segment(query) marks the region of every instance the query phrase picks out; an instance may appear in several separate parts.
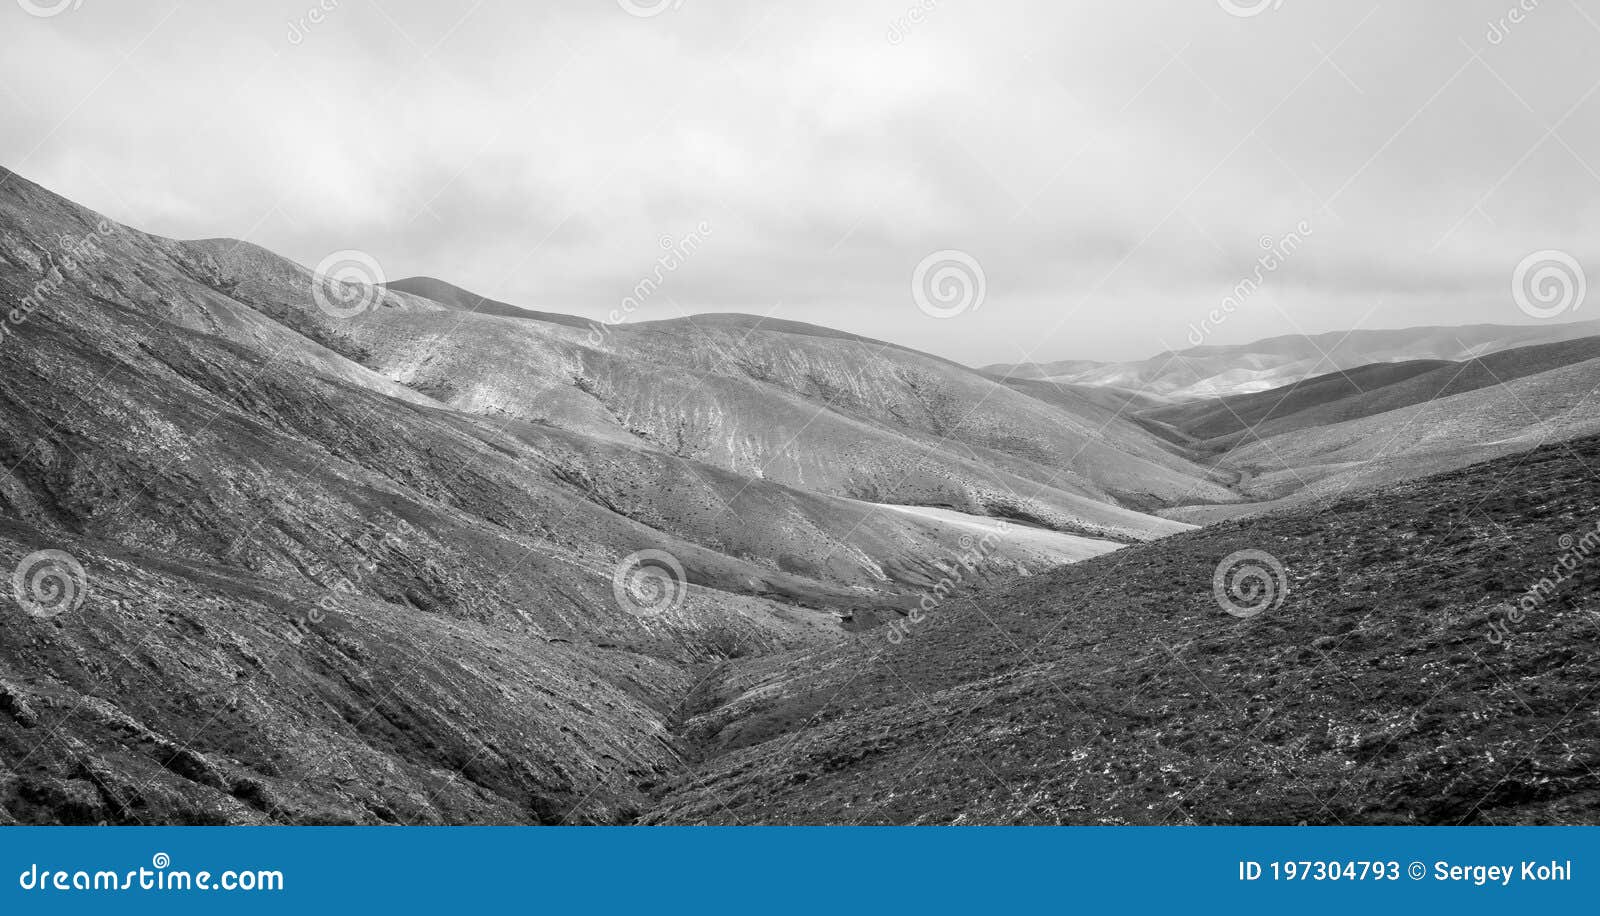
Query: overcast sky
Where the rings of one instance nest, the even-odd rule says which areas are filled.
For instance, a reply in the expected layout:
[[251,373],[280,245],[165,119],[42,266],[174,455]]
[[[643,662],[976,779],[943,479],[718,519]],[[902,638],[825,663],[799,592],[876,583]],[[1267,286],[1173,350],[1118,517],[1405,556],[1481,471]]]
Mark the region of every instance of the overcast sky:
[[[634,321],[705,311],[746,311],[846,328],[969,362],[1144,357],[1181,345],[1274,244],[1301,233],[1297,247],[1205,340],[1228,344],[1284,333],[1473,322],[1529,323],[1511,296],[1511,275],[1528,253],[1553,248],[1600,266],[1600,24],[1570,0],[1408,0],[1233,0],[1255,15],[1231,15],[1218,0],[1083,3],[907,0],[790,3],[672,0],[585,0],[581,2],[313,0],[0,0],[0,164],[134,227],[177,238],[241,236],[312,267],[336,248],[369,251],[391,279],[423,273],[526,307],[600,317],[617,308],[672,241],[708,227],[703,244],[630,317]],[[984,301],[942,320],[920,310],[911,285],[919,261],[941,249],[965,253],[986,277]],[[1600,317],[1595,302],[1555,320]]]

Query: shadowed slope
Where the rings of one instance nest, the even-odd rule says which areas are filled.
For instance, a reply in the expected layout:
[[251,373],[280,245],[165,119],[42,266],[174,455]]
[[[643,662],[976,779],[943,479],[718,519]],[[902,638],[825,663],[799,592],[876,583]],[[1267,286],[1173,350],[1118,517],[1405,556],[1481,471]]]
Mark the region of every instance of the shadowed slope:
[[[1206,529],[1071,566],[997,590],[959,594],[893,641],[889,627],[864,634],[854,643],[749,663],[718,683],[714,701],[684,727],[705,756],[694,777],[676,780],[647,817],[650,822],[1069,823],[1592,823],[1600,809],[1600,583],[1591,558],[1578,562],[1552,596],[1515,621],[1506,613],[1532,583],[1556,568],[1567,544],[1596,542],[1600,440],[1589,438],[1339,502]],[[1281,605],[1246,620],[1223,613],[1213,593],[1213,575],[1223,558],[1244,549],[1265,550],[1282,562]]]
[[[907,607],[950,570],[975,522],[913,515],[734,471],[663,448],[607,420],[608,437],[492,409],[464,413],[446,402],[489,404],[502,395],[413,388],[387,373],[358,328],[435,345],[455,326],[480,328],[479,342],[529,332],[525,361],[578,345],[585,330],[466,312],[400,291],[382,290],[365,318],[339,319],[314,305],[310,272],[254,246],[223,240],[176,242],[135,233],[15,178],[0,193],[0,296],[27,309],[0,340],[0,567],[12,570],[43,549],[68,551],[86,572],[82,604],[55,618],[34,617],[8,601],[0,658],[0,821],[151,823],[360,822],[611,822],[631,818],[652,785],[682,768],[669,730],[702,679],[731,660],[844,639],[840,618],[856,608]],[[669,551],[686,571],[680,605],[664,615],[637,614],[618,596],[613,578],[622,557],[639,550]],[[999,535],[978,581],[997,581],[1120,545],[1025,529]],[[1125,539],[1157,525],[1140,513],[1066,493]],[[567,378],[575,400],[595,401]]]

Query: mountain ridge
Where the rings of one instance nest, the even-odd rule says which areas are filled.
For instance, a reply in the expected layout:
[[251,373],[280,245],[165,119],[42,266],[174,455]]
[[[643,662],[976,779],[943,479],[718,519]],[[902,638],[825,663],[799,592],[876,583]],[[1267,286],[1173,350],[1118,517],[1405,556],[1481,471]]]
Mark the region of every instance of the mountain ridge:
[[1237,345],[1199,345],[1128,362],[1061,361],[1056,363],[992,364],[978,370],[990,375],[1120,386],[1148,394],[1184,401],[1251,393],[1296,383],[1317,375],[1379,363],[1431,358],[1459,361],[1504,349],[1600,335],[1600,320],[1515,325],[1479,324],[1456,327],[1422,326],[1394,329],[1357,329],[1316,334],[1288,334]]
[[[318,306],[314,272],[246,242],[166,240],[118,225],[17,178],[0,185],[0,296],[14,302],[50,290],[0,341],[0,563],[20,572],[63,550],[84,570],[81,604],[52,619],[10,602],[0,665],[0,823],[618,823],[634,818],[652,786],[683,767],[668,730],[704,676],[740,659],[848,638],[855,620],[912,608],[981,542],[985,563],[960,575],[970,582],[1024,575],[1186,526],[1095,498],[1103,486],[1083,472],[1050,490],[1053,468],[987,445],[988,464],[942,448],[968,404],[943,401],[987,380],[952,389],[943,363],[903,354],[865,374],[845,374],[841,341],[771,336],[729,361],[706,344],[651,353],[687,339],[686,328],[619,329],[607,350],[589,348],[587,329],[463,311],[401,290],[374,289],[368,312],[341,318]],[[768,455],[724,451],[728,390],[750,392],[749,417],[786,403],[798,418],[775,447],[800,473],[767,473]],[[850,432],[821,462],[850,458],[870,433],[893,465],[854,464],[816,486],[801,435],[826,423]],[[639,605],[630,576],[652,550],[682,566],[665,610]],[[663,371],[685,354],[720,371],[663,393],[682,400],[702,381],[724,396],[675,413],[661,396]],[[929,394],[916,414],[861,400],[866,385]],[[860,495],[942,506],[953,514],[904,512],[854,499]],[[1130,446],[1174,468],[1173,492],[1192,481],[1158,444],[1141,439]],[[63,238],[95,241],[80,257],[60,258]],[[1121,462],[1123,453],[1084,434],[1079,442]],[[492,341],[523,345],[501,364]],[[451,329],[468,328],[469,355]]]
[[[1512,525],[1542,543],[1590,496],[1570,460],[1600,447],[1591,438],[1538,446],[1593,431],[1586,385],[1600,370],[1581,342],[1482,356],[1482,369],[1524,373],[1505,384],[1428,383],[1419,402],[1398,388],[1451,366],[1348,371],[1392,384],[1352,394],[1327,375],[1284,415],[1264,402],[1249,415],[1268,439],[1211,447],[1228,407],[1081,383],[994,379],[929,354],[815,326],[740,315],[607,325],[541,320],[454,287],[339,285],[258,245],[226,239],[169,240],[124,227],[9,173],[0,188],[0,297],[29,304],[0,340],[0,568],[63,575],[51,551],[68,553],[84,579],[60,617],[9,604],[0,663],[0,823],[622,823],[718,819],[708,785],[753,819],[807,818],[810,804],[864,804],[836,773],[884,791],[890,819],[1002,822],[1076,818],[1080,788],[1111,791],[1107,817],[1139,821],[1159,779],[1055,783],[1028,768],[1046,757],[1027,735],[1073,735],[1136,775],[1234,749],[1197,740],[1187,721],[1226,737],[1252,721],[1194,719],[1194,696],[1145,660],[1150,640],[1195,635],[1226,677],[1252,662],[1202,631],[1214,551],[1248,546],[1282,553],[1315,603],[1311,617],[1264,622],[1243,648],[1293,663],[1304,640],[1344,634],[1336,556],[1361,557],[1363,610],[1403,571],[1404,546],[1422,538],[1451,556],[1449,572],[1412,590],[1453,594],[1514,570],[1489,551]],[[1075,732],[1035,696],[1110,655],[1124,705],[1138,701],[1146,674],[1167,689],[1133,724],[1090,714]],[[1423,524],[1485,479],[1481,469],[1408,482],[1403,478],[1504,453],[1493,473],[1530,466],[1518,492],[1483,506],[1500,531],[1465,513],[1470,541]],[[981,699],[984,727],[943,776],[893,749],[938,753],[937,716]],[[1071,632],[1036,664],[1014,670],[996,660],[1004,644],[1060,625]],[[1261,512],[1301,496],[1317,504],[1203,529],[1156,513]],[[1032,781],[1022,802],[995,799],[977,759]],[[1580,646],[1547,626],[1519,677]],[[1194,821],[1259,814],[1259,799],[1230,794],[1234,802],[1184,811]],[[1423,671],[1455,664],[1454,642],[1406,643]],[[1323,776],[1339,772],[1346,741],[1332,731],[1312,757]],[[1266,425],[1327,407],[1356,414],[1285,431]],[[905,796],[875,768],[889,759],[920,784]],[[1415,421],[1427,428],[1394,454],[1373,447]],[[1551,795],[1525,816],[1560,820],[1567,795]],[[1068,688],[1090,711],[1109,705],[1090,683]],[[875,669],[885,645],[906,649],[891,678]],[[1368,639],[1360,665],[1390,664]],[[1378,511],[1395,498],[1413,507],[1403,519]],[[915,684],[928,709],[891,692]],[[1322,525],[1329,505],[1357,519]],[[1122,758],[1115,736],[1138,731]]]

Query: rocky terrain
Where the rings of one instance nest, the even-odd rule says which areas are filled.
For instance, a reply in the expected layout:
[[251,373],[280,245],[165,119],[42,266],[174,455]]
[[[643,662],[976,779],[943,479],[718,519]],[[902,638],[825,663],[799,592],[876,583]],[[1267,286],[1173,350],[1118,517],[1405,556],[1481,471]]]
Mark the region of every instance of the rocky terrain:
[[[1331,504],[1214,526],[1062,568],[1017,584],[963,595],[895,641],[876,631],[848,644],[803,650],[718,682],[685,729],[702,761],[693,777],[676,779],[646,818],[650,823],[1081,824],[1243,823],[1390,824],[1593,823],[1600,808],[1600,520],[1600,439],[1589,437]],[[1283,565],[1276,605],[1245,619],[1222,612],[1212,584],[1219,563],[1240,549],[1267,551]],[[1564,580],[1530,600],[1529,588],[1560,573]]]
[[[114,223],[7,172],[0,187],[0,294],[10,306],[0,354],[0,566],[21,576],[39,551],[66,551],[82,568],[82,590],[69,614],[35,616],[10,599],[0,649],[0,818],[31,822],[620,822],[635,816],[656,784],[683,769],[672,729],[703,679],[735,660],[841,640],[864,621],[911,606],[980,546],[983,562],[958,574],[970,583],[1024,575],[1186,527],[1139,511],[1158,499],[1141,487],[1115,498],[1129,465],[1164,469],[1170,494],[1197,484],[1232,499],[1207,473],[1140,428],[1111,429],[1010,391],[945,361],[900,350],[887,369],[858,356],[866,342],[796,329],[723,333],[740,361],[718,362],[717,341],[676,326],[605,329],[378,289],[369,312],[344,319],[318,305],[318,280],[306,269],[242,242],[163,240]],[[683,569],[671,609],[642,615],[620,598],[613,578],[630,554],[665,550]],[[1034,439],[1000,435],[978,402],[991,392],[1045,430]]]
[[[311,279],[303,268],[251,246],[218,241],[200,244],[205,268],[224,278],[230,298],[339,353],[386,384],[396,384],[460,413],[524,421],[724,469],[748,478],[772,481],[818,493],[876,502],[943,506],[974,514],[1020,518],[1057,530],[1131,540],[1178,530],[1147,512],[1180,502],[1236,500],[1218,473],[1206,470],[1145,429],[1115,414],[1038,401],[946,360],[798,323],[733,316],[699,316],[664,322],[582,327],[516,315],[457,291],[446,308],[391,287],[373,307],[348,318],[328,316],[303,301]],[[486,313],[462,311],[461,302],[486,306]]]
[[[520,309],[427,277],[371,286],[334,280],[243,241],[174,241],[138,232],[0,170],[0,568],[8,577],[0,639],[0,823],[610,823],[726,820],[939,822],[1156,821],[1164,798],[1191,820],[1500,818],[1561,821],[1591,802],[1578,774],[1588,720],[1544,717],[1592,674],[1586,578],[1574,581],[1478,660],[1463,649],[1592,505],[1591,440],[1529,449],[1593,432],[1591,341],[1511,349],[1507,330],[1460,329],[1479,359],[1366,365],[1249,400],[1192,400],[1100,382],[997,378],[900,346],[795,322],[732,314],[610,324]],[[1554,740],[1533,746],[1539,778],[1473,809],[1417,807],[1441,763],[1505,762],[1512,730],[1549,722]],[[1248,622],[1219,617],[1208,585],[1220,551],[1269,549],[1291,569],[1290,601]],[[1322,793],[1372,762],[1392,808],[1361,808]],[[1404,704],[1458,679],[1471,698],[1418,723]],[[1505,677],[1535,717],[1491,718],[1510,702],[1483,672]],[[1291,512],[1194,531],[1216,515],[1253,513],[1306,500]],[[1317,807],[1276,779],[1281,759],[1313,787]],[[1501,461],[1413,484],[1403,481],[1500,455]],[[1273,775],[1243,795],[1250,767]]]

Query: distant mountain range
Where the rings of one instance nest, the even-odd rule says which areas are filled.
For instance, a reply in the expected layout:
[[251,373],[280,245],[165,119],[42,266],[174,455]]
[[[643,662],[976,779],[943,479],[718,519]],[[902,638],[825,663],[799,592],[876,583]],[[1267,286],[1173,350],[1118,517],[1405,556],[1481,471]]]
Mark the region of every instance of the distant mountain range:
[[1287,335],[1240,345],[1205,345],[1163,353],[1144,360],[1116,363],[1070,360],[1051,363],[995,364],[979,370],[995,377],[1033,379],[1119,388],[1176,401],[1200,399],[1259,392],[1290,385],[1315,376],[1377,364],[1423,360],[1460,361],[1507,349],[1600,335],[1600,320],[1513,326],[1473,325],[1454,327],[1423,327],[1393,330],[1366,329],[1310,335]]
[[[1600,326],[1581,322],[1545,326],[1424,328],[1395,331],[1360,331],[1330,338],[1279,338],[1234,348],[1197,348],[1138,364],[1071,370],[1056,378],[1005,378],[1007,386],[1044,398],[1050,390],[1077,398],[1091,392],[1201,466],[1227,475],[1234,501],[1191,500],[1186,506],[1156,510],[1163,516],[1203,524],[1411,479],[1534,448],[1543,443],[1600,433],[1600,412],[1593,397],[1600,385]],[[1224,379],[1240,380],[1243,366],[1274,365],[1267,373],[1295,379],[1279,387],[1255,392],[1253,382],[1227,397],[1196,397],[1194,392],[1226,386]],[[1306,357],[1306,349],[1335,351],[1339,358]],[[1350,364],[1319,374],[1306,374],[1308,367]]]
[[1135,416],[1185,446],[1192,457],[1237,476],[1233,486],[1251,504],[1213,507],[1196,506],[1170,511],[1171,516],[1203,522],[1410,479],[1533,448],[1541,444],[1600,433],[1600,412],[1593,397],[1600,388],[1600,338],[1591,337],[1503,350],[1462,361],[1422,360],[1379,364],[1323,375],[1271,391],[1141,410]]
[[[1380,563],[1360,584],[1368,611],[1393,587],[1448,596],[1450,613],[1487,613],[1402,557],[1421,538],[1475,575],[1494,564],[1498,597],[1521,575],[1484,540],[1513,530],[1540,539],[1577,518],[1588,485],[1563,457],[1591,453],[1600,349],[1581,325],[1374,332],[1191,351],[1140,364],[983,373],[902,346],[796,322],[726,314],[611,325],[499,303],[429,277],[371,286],[332,280],[248,242],[165,240],[116,223],[7,171],[0,177],[0,580],[56,550],[83,568],[71,611],[52,617],[9,601],[0,657],[0,823],[592,823],[718,819],[707,793],[729,791],[739,819],[1138,820],[1166,777],[1222,750],[1190,734],[1201,694],[1150,663],[1170,640],[1200,639],[1219,678],[1274,658],[1273,686],[1323,682],[1303,642],[1347,629],[1327,577]],[[1215,634],[1199,585],[1218,549],[1258,545],[1294,559],[1311,616],[1257,626],[1239,646]],[[974,761],[993,752],[1001,769],[1058,763],[1038,749],[1046,736],[1096,749],[1099,770],[1070,757],[1072,786],[1024,781],[1035,792],[1000,800]],[[1461,542],[1424,524],[1504,472],[1541,503],[1536,514],[1503,504]],[[1402,657],[1364,641],[1361,667],[1457,665],[1447,632],[1401,633]],[[1318,737],[1315,762],[1329,774],[1386,728],[1376,717]],[[892,790],[881,766],[919,775],[916,797],[867,815],[862,793]],[[930,776],[911,751],[937,753],[944,721],[966,741],[950,773]],[[1037,661],[1007,670],[1000,644],[1048,630],[1061,633]],[[1464,725],[1454,719],[1403,738],[1410,763]],[[1269,809],[1218,803],[1186,811],[1196,821],[1262,816]],[[886,694],[900,678],[941,713],[935,722]],[[1114,766],[1141,788],[1091,809]],[[1160,752],[1103,757],[1129,729]],[[664,614],[629,603],[634,585],[673,598]],[[624,584],[621,573],[647,554],[667,572]],[[1563,630],[1516,664],[1569,649]],[[951,717],[970,699],[987,738]],[[1049,704],[1059,684],[1092,718]],[[1228,702],[1248,712],[1256,688],[1241,680]],[[1383,510],[1384,499],[1408,501],[1403,531]],[[1316,513],[1329,507],[1361,521],[1329,528]],[[1152,681],[1163,695],[1113,713]],[[1501,463],[1408,484],[1493,457]]]

